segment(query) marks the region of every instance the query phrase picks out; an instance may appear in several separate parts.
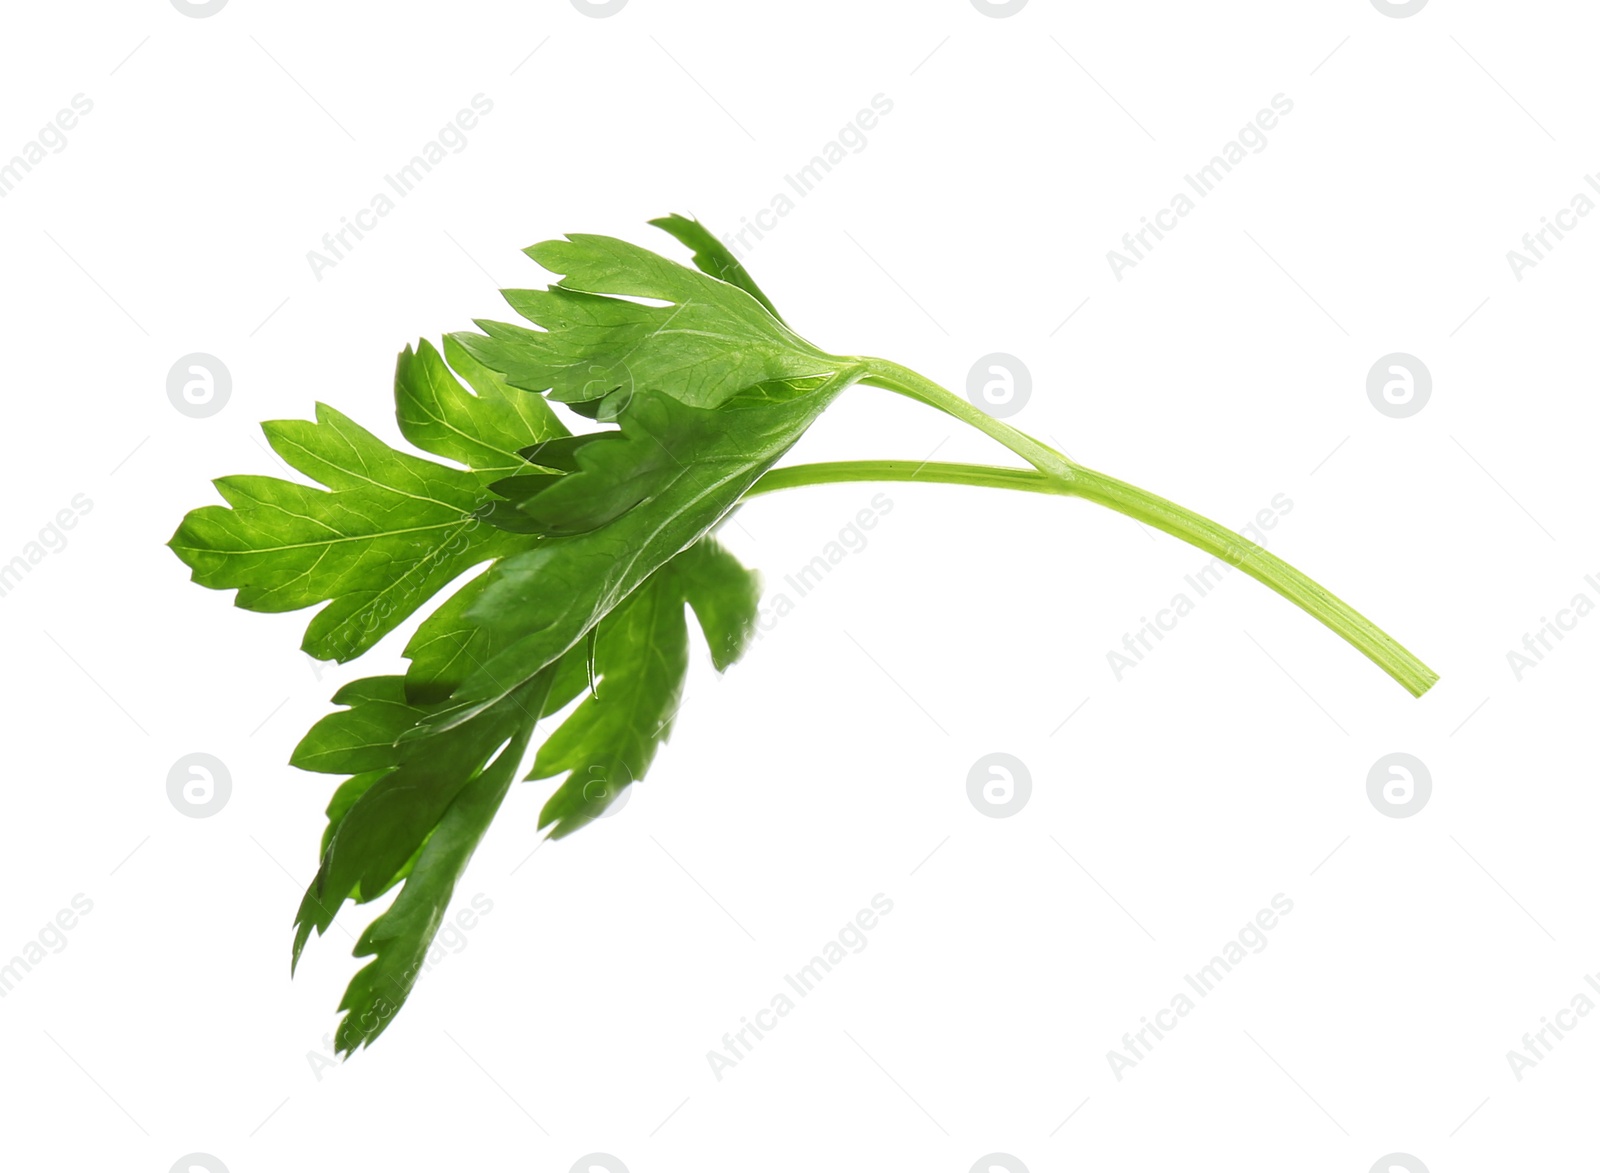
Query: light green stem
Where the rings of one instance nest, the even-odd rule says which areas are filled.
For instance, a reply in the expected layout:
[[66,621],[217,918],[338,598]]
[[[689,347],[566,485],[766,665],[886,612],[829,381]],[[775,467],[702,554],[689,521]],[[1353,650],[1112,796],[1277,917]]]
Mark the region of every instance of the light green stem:
[[934,407],[974,427],[997,440],[1039,470],[1062,481],[1071,481],[1080,468],[1065,456],[914,371],[885,359],[861,357],[854,360],[864,366],[871,374],[864,382],[889,389]]
[[[1079,497],[1094,501],[1181,539],[1248,574],[1292,602],[1357,648],[1411,693],[1420,697],[1439,677],[1419,659],[1348,604],[1272,553],[1217,523],[1154,494],[1069,461],[1069,475],[967,464],[883,460],[807,464],[775,469],[764,475],[750,490],[751,495],[806,485],[869,481],[897,481],[958,484]],[[1025,455],[1007,439],[1007,446]],[[1037,449],[1053,452],[1029,441]]]

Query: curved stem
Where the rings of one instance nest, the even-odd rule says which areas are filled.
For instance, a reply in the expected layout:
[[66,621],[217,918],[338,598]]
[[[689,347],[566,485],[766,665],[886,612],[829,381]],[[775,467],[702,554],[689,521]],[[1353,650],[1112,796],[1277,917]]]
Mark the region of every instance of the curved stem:
[[776,468],[764,474],[747,492],[746,496],[809,485],[871,481],[886,482],[909,481],[992,487],[1071,496],[1072,490],[1060,481],[1035,471],[970,464],[922,462],[907,460],[863,460],[805,464]]
[[1080,467],[1062,454],[1029,436],[911,369],[885,359],[861,357],[854,360],[864,365],[872,377],[863,381],[895,391],[934,407],[988,434],[1042,472],[1064,481],[1071,481]]
[[1358,649],[1416,697],[1424,694],[1439,678],[1421,660],[1345,602],[1272,553],[1214,521],[1145,490],[1071,462],[1070,480],[1050,473],[978,465],[887,460],[807,464],[774,469],[758,480],[748,495],[813,484],[871,481],[908,481],[958,484],[1081,497],[1122,513],[1183,540],[1241,570],[1301,608]]

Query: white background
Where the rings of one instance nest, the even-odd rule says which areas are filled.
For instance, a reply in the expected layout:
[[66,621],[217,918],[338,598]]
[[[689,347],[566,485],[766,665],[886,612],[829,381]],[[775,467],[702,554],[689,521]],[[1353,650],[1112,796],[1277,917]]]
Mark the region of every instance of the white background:
[[[22,949],[79,892],[94,908],[0,1003],[0,1162],[9,1168],[166,1171],[185,1153],[209,1153],[231,1171],[471,1167],[567,1171],[583,1153],[613,1153],[631,1172],[907,1168],[965,1173],[983,1153],[1011,1153],[1028,1168],[1367,1171],[1384,1153],[1411,1153],[1431,1171],[1577,1166],[1592,1154],[1600,1016],[1585,1021],[1518,1082],[1505,1056],[1600,971],[1593,911],[1595,618],[1517,681],[1505,655],[1600,573],[1592,516],[1596,217],[1516,280],[1504,254],[1583,189],[1594,147],[1593,6],[1437,0],[1411,19],[1388,19],[1369,2],[1117,5],[1037,1],[1001,20],[960,1],[776,5],[640,0],[601,20],[567,2],[232,4],[206,20],[142,2],[10,6],[0,93],[0,158],[9,158],[81,92],[94,109],[0,204],[8,365],[1,562],[19,553],[79,493],[93,506],[1,604],[9,839],[0,859],[0,960]],[[518,785],[457,892],[494,905],[371,1050],[336,1068],[317,1062],[354,960],[336,927],[289,981],[290,917],[312,872],[331,780],[284,764],[342,680],[396,670],[407,627],[358,664],[320,669],[296,650],[307,615],[256,616],[195,585],[162,543],[219,474],[279,472],[255,425],[330,402],[390,439],[394,353],[502,309],[495,288],[542,282],[519,248],[570,230],[616,234],[682,255],[643,221],[678,209],[735,229],[880,92],[894,110],[746,259],[791,322],[828,350],[889,355],[959,390],[979,355],[1009,351],[1033,372],[1033,398],[1012,422],[1102,469],[1239,526],[1280,492],[1294,502],[1271,546],[1392,631],[1443,675],[1419,702],[1293,606],[1236,573],[1119,683],[1105,657],[1207,559],[1088,503],[895,484],[883,523],[722,680],[698,652],[674,738],[621,814],[531,857],[545,784]],[[853,390],[811,431],[793,458],[1010,459],[981,436],[886,392]],[[778,591],[878,490],[864,485],[810,489],[750,503],[727,539]],[[719,1082],[705,1058],[878,892],[895,908],[814,994]],[[1117,1080],[1105,1056],[1280,892],[1295,910],[1146,1060]],[[349,257],[316,279],[305,256],[480,92],[494,111]],[[1145,260],[1116,280],[1105,256],[1280,92],[1295,109]],[[1421,357],[1435,382],[1424,411],[1396,421],[1367,401],[1367,369],[1393,350]],[[967,769],[995,750],[1026,762],[1034,792],[1018,816],[987,819],[967,800]],[[214,818],[183,818],[166,797],[167,769],[191,751],[225,761],[233,797]],[[1394,750],[1426,762],[1434,794],[1418,816],[1385,818],[1366,797],[1368,768]],[[166,399],[167,370],[194,350],[225,361],[234,391],[220,414],[188,419]]]

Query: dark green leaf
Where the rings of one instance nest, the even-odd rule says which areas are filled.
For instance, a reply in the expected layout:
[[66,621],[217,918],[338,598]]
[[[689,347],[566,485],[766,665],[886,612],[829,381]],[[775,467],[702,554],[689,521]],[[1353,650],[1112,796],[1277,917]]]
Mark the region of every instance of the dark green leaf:
[[670,564],[683,586],[684,593],[706,637],[715,668],[721,673],[742,657],[755,633],[759,615],[760,575],[747,568],[711,537],[707,536],[676,557]]
[[333,767],[335,762],[360,763],[363,773],[386,772],[364,784],[340,818],[330,814],[331,831],[316,875],[301,905],[293,954],[296,961],[312,930],[324,933],[344,900],[371,901],[403,878],[403,870],[430,837],[451,804],[507,739],[529,735],[541,714],[551,673],[537,675],[474,719],[429,737],[374,742],[372,736],[392,732],[394,737],[428,717],[428,711],[405,703],[399,678],[366,680],[358,694],[343,690],[351,709],[320,721],[296,749],[296,759]]
[[551,827],[551,838],[562,838],[597,817],[628,786],[643,777],[660,745],[666,741],[677,709],[688,662],[688,644],[682,584],[669,566],[653,576],[599,624],[596,645],[597,694],[586,697],[540,748],[529,779],[541,779],[568,772],[567,779],[548,800],[539,817],[539,828]]
[[[817,381],[808,389],[769,397],[759,391],[748,407],[735,400],[715,411],[690,408],[664,395],[638,393],[620,419],[623,443],[636,443],[640,452],[664,451],[663,459],[648,461],[638,480],[629,465],[586,467],[532,499],[554,517],[551,500],[574,502],[575,517],[610,516],[606,524],[572,536],[550,539],[496,564],[465,616],[491,637],[494,646],[452,697],[452,706],[430,724],[442,729],[480,713],[572,648],[598,622],[666,561],[704,536],[799,437],[842,387],[844,379]],[[558,497],[570,482],[574,491]],[[648,483],[641,498],[640,479]]]
[[531,725],[515,735],[490,764],[456,794],[420,852],[394,903],[362,932],[354,956],[375,958],[351,980],[340,1006],[345,1015],[336,1032],[335,1046],[345,1056],[370,1043],[386,1028],[409,995],[424,967],[429,947],[441,925],[457,883],[506,794],[528,742]]

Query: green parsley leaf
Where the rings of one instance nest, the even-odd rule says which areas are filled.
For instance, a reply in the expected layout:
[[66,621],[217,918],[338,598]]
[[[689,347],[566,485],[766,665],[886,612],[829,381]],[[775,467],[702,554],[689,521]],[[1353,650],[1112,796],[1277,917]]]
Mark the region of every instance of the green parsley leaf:
[[414,862],[394,903],[364,930],[355,948],[355,956],[375,958],[352,978],[339,1008],[346,1013],[335,1035],[336,1050],[347,1055],[372,1042],[387,1027],[423,972],[428,949],[442,924],[456,884],[509,789],[531,733],[531,726],[520,731],[452,800]]
[[490,637],[496,650],[484,656],[452,697],[453,705],[430,724],[444,730],[485,710],[567,652],[667,560],[711,531],[836,396],[842,383],[834,378],[774,400],[759,395],[747,404],[732,400],[716,411],[689,407],[666,395],[641,391],[622,413],[620,435],[580,450],[578,471],[530,499],[542,522],[576,532],[506,558],[489,574],[481,595],[469,607],[465,617]]
[[754,298],[776,319],[783,320],[773,303],[760,289],[742,264],[714,234],[697,220],[677,214],[652,220],[650,224],[667,232],[693,251],[693,261],[697,268],[711,276],[743,290]]
[[706,636],[715,666],[722,672],[743,654],[756,628],[760,579],[708,536],[678,555],[603,619],[597,628],[595,665],[598,687],[540,747],[529,780],[567,773],[567,779],[545,805],[538,824],[559,839],[598,817],[634,780],[643,777],[676,717],[689,660],[685,602],[692,608]]
[[395,451],[331,407],[318,404],[316,421],[271,421],[262,426],[270,444],[286,463],[326,486],[325,490],[267,476],[228,476],[214,482],[231,508],[208,506],[190,512],[170,542],[173,551],[192,568],[194,581],[210,588],[238,590],[237,605],[255,611],[283,612],[328,602],[308,626],[302,648],[317,658],[345,661],[361,655],[465,569],[516,549],[516,539],[476,517],[477,509],[495,499],[480,476]]
[[[652,222],[691,249],[699,272],[612,237],[575,235],[526,250],[561,279],[544,291],[508,290],[506,300],[538,329],[492,322],[400,353],[395,376],[396,417],[403,438],[438,461],[395,449],[320,403],[315,420],[263,424],[274,451],[314,484],[254,475],[216,481],[226,503],[192,510],[168,543],[202,586],[236,590],[236,606],[270,613],[317,606],[302,644],[313,656],[346,661],[368,650],[455,580],[464,580],[423,619],[405,647],[406,672],[347,683],[292,755],[297,768],[344,777],[331,794],[317,872],[297,913],[291,966],[348,902],[368,903],[399,887],[392,904],[360,936],[355,955],[370,959],[347,987],[336,1043],[347,1054],[374,1041],[409,997],[471,857],[498,811],[542,722],[564,713],[536,750],[529,780],[558,779],[537,825],[558,839],[595,820],[650,769],[676,721],[689,665],[689,611],[694,613],[719,672],[747,651],[758,620],[759,579],[715,540],[715,531],[750,495],[799,485],[854,480],[942,482],[1089,498],[1194,544],[1300,604],[1418,695],[1438,677],[1371,622],[1277,557],[1184,507],[1079,465],[909,369],[884,359],[831,355],[794,334],[733,254],[696,220],[674,215]],[[1029,469],[888,460],[774,468],[822,412],[853,382],[883,386],[973,425],[1029,462]],[[573,436],[551,410],[551,401],[605,427]]]
[[217,589],[237,589],[236,605],[252,610],[279,613],[328,602],[309,625],[301,647],[313,657],[347,662],[365,652],[463,571],[527,545],[479,516],[500,499],[487,486],[505,472],[528,467],[517,450],[567,434],[542,400],[511,388],[448,340],[445,347],[479,394],[470,394],[451,374],[438,352],[427,341],[399,356],[396,379],[397,415],[402,432],[418,447],[468,466],[457,469],[395,450],[331,407],[317,404],[317,421],[271,421],[262,425],[269,443],[285,463],[326,487],[321,489],[271,476],[229,476],[214,482],[231,508],[209,506],[191,511],[168,544],[192,568],[194,582]]
[[[714,408],[759,382],[833,374],[842,362],[795,335],[758,299],[737,286],[677,264],[640,247],[611,237],[579,234],[529,247],[526,254],[562,279],[545,290],[505,290],[509,305],[541,330],[488,321],[477,323],[484,333],[453,336],[470,353],[514,386],[549,394],[549,399],[570,404],[601,400],[599,419],[614,419],[637,391],[657,390],[696,408]],[[652,299],[666,304],[644,304],[634,298]]]

